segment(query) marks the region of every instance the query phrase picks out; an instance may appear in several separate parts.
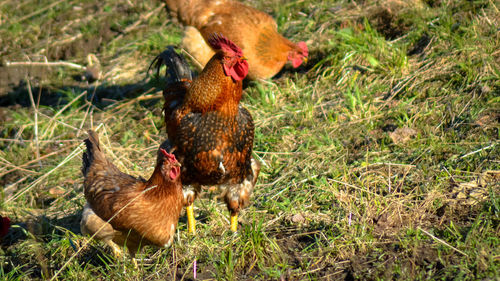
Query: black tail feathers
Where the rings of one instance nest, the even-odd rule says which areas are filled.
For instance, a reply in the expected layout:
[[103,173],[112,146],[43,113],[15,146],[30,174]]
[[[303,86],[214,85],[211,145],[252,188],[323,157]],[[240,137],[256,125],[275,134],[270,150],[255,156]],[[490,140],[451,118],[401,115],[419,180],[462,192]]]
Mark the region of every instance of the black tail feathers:
[[159,77],[159,72],[162,65],[164,65],[168,68],[166,70],[167,84],[170,84],[178,82],[182,82],[187,80],[191,81],[193,76],[190,68],[184,57],[176,52],[175,51],[173,46],[168,46],[167,49],[157,56],[152,62],[148,70],[148,74],[152,68],[156,68],[156,73]]

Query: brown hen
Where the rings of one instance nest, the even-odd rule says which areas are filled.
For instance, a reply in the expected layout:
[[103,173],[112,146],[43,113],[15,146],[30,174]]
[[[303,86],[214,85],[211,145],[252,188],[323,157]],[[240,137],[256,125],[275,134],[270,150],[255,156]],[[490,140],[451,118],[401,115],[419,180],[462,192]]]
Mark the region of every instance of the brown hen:
[[100,146],[97,134],[89,129],[89,137],[84,141],[88,150],[83,155],[84,192],[87,203],[84,208],[82,219],[80,224],[82,233],[91,235],[109,245],[117,257],[122,255],[121,248],[126,245],[133,259],[140,245],[154,245],[167,248],[172,243],[179,216],[183,205],[183,199],[180,175],[180,165],[173,154],[166,153],[163,143],[158,152],[156,166],[152,176],[147,180],[131,176],[122,172],[106,158]]
[[226,0],[165,0],[167,8],[182,24],[186,25],[185,36],[182,41],[184,46],[204,67],[216,51],[208,45],[208,40],[213,33],[222,34],[242,49],[248,61],[249,71],[248,75],[250,79],[267,79],[278,73],[288,61],[292,62],[293,67],[299,67],[308,57],[308,49],[305,42],[293,43],[278,33],[276,23],[272,17],[261,11],[236,1]]

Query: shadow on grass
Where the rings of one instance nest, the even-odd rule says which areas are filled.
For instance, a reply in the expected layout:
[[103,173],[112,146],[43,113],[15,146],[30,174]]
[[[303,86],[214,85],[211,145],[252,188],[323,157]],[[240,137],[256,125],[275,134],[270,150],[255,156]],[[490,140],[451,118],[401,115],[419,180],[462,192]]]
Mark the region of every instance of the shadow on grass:
[[[77,107],[83,105],[85,99],[92,102],[93,105],[101,109],[113,104],[122,100],[135,98],[145,93],[150,92],[156,87],[149,82],[141,81],[135,84],[117,85],[108,85],[104,84],[98,86],[91,84],[87,86],[81,85],[77,85],[57,87],[49,86],[41,87],[32,85],[31,90],[34,102],[39,105],[57,108],[66,105],[81,94],[86,91],[86,94],[71,106]],[[0,96],[0,107],[9,107],[14,106],[31,107],[31,99],[27,83],[22,80],[5,95]]]
[[[110,249],[104,246],[96,246],[92,243],[85,244],[85,240],[75,238],[73,234],[81,235],[80,227],[81,209],[73,214],[58,218],[51,219],[43,215],[34,216],[24,221],[13,221],[8,234],[0,243],[1,250],[4,254],[2,266],[4,272],[10,272],[13,277],[26,277],[39,279],[43,279],[52,276],[62,265],[69,257],[77,253],[78,249],[83,248],[77,255],[75,260],[83,268],[90,264],[97,267],[105,268],[110,264],[115,263]],[[59,247],[54,253],[54,249],[51,245],[55,240],[59,240],[58,244],[66,244],[66,247]],[[20,244],[25,245],[20,249],[13,246]],[[52,248],[52,254],[47,257],[47,250],[50,254]]]

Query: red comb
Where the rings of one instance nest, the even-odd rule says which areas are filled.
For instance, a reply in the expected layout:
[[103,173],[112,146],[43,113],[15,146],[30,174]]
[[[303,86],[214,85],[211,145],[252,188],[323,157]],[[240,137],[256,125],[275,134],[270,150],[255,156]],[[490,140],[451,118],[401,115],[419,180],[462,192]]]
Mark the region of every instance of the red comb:
[[235,53],[235,55],[239,56],[243,56],[243,53],[240,47],[239,47],[230,40],[223,36],[222,34],[214,33],[208,40],[209,45],[215,50],[219,50],[228,51],[230,50]]
[[160,149],[160,150],[163,155],[169,159],[169,161],[173,162],[177,161],[174,154],[172,154],[168,153],[165,149],[161,148]]

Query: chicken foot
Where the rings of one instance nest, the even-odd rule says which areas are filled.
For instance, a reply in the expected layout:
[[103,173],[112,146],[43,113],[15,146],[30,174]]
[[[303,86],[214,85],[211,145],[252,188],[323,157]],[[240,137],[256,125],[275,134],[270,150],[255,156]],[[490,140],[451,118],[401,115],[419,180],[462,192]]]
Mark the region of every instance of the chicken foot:
[[103,242],[110,247],[112,251],[115,258],[120,259],[123,257],[123,252],[121,247],[116,244],[116,243],[111,240],[104,240]]
[[246,206],[249,202],[250,196],[256,183],[260,170],[261,165],[259,161],[252,157],[251,162],[251,169],[252,171],[242,183],[227,186],[224,197],[229,211],[231,212],[230,219],[230,228],[232,232],[236,232],[238,225],[238,216],[240,209]]

